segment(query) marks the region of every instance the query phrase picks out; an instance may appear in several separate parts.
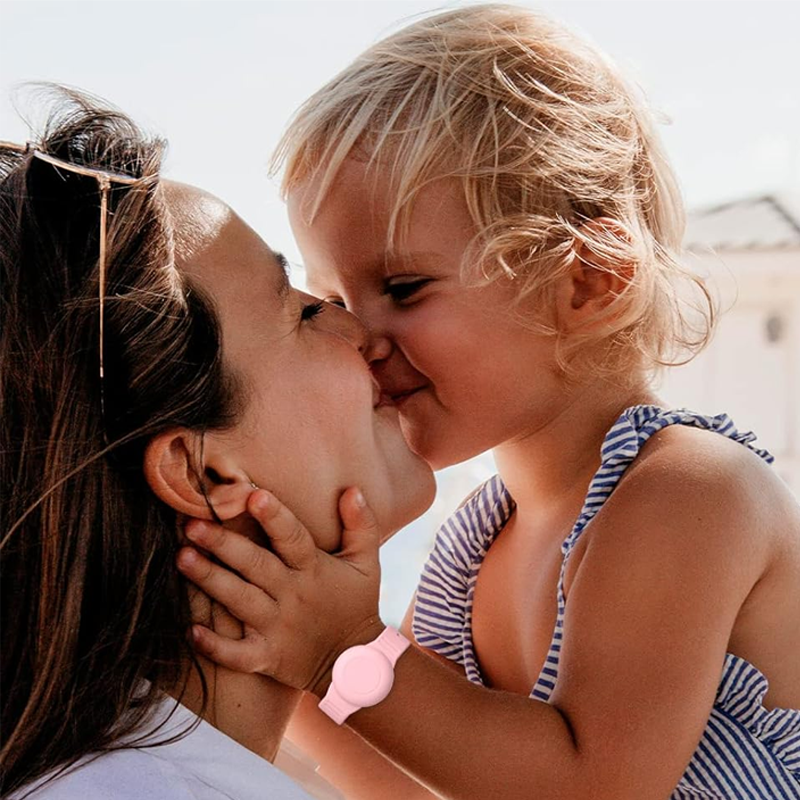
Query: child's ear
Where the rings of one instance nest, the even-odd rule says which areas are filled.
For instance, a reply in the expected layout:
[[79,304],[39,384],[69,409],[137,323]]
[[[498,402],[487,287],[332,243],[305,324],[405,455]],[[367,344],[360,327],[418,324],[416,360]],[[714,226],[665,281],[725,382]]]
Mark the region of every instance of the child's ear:
[[635,259],[632,246],[633,238],[627,228],[616,220],[604,217],[591,220],[583,224],[579,230],[580,236],[575,239],[574,254],[568,278],[563,283],[559,293],[559,311],[570,328],[585,324],[620,295],[635,273]]
[[246,511],[247,498],[254,489],[247,475],[224,455],[205,449],[203,474],[198,473],[200,467],[197,455],[200,443],[198,434],[185,429],[174,429],[162,433],[152,439],[146,447],[144,459],[144,472],[146,480],[155,494],[164,502],[180,513],[202,519],[214,519],[209,503],[220,520],[232,519]]

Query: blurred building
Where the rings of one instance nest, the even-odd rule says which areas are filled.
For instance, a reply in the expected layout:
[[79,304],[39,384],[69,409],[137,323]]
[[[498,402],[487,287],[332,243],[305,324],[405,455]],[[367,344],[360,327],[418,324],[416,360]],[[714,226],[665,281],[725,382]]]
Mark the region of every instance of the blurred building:
[[688,263],[701,277],[708,278],[720,303],[721,315],[714,338],[708,347],[689,364],[669,370],[658,390],[665,401],[712,414],[727,412],[739,430],[752,430],[758,437],[753,444],[767,449],[775,456],[774,468],[800,498],[800,216],[791,197],[762,196],[738,201],[691,213],[685,241]]

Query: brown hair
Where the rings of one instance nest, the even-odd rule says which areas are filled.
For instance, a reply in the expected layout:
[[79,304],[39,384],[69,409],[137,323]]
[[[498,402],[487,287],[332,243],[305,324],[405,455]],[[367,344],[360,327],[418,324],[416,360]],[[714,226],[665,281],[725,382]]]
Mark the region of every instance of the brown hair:
[[[605,57],[559,25],[539,14],[512,6],[488,4],[459,8],[416,21],[373,46],[302,104],[273,156],[273,172],[285,165],[284,193],[307,181],[316,182],[304,213],[311,223],[346,157],[355,157],[388,174],[393,200],[386,247],[391,251],[406,230],[416,194],[429,182],[445,177],[459,178],[477,232],[462,269],[466,280],[479,284],[507,275],[514,277],[520,298],[528,296],[540,312],[524,321],[542,335],[556,337],[556,361],[567,376],[586,374],[626,382],[644,370],[673,365],[667,354],[684,348],[699,352],[711,338],[717,311],[703,281],[677,260],[685,223],[680,194],[645,107]],[[626,287],[592,322],[593,328],[563,337],[553,319],[554,289],[570,267],[577,241],[621,271]],[[606,217],[616,224],[585,225],[588,221]],[[697,306],[687,302],[695,289],[702,295]]]
[[112,183],[109,202],[105,310],[105,418],[101,417],[98,365],[98,275],[99,193],[97,180],[69,172],[9,148],[0,148],[0,480],[4,495],[0,512],[2,619],[2,731],[3,793],[8,793],[60,766],[69,766],[84,754],[113,748],[116,740],[134,731],[148,715],[160,688],[178,682],[181,664],[194,657],[185,637],[189,622],[187,591],[175,568],[177,513],[155,497],[142,475],[143,453],[149,438],[175,425],[197,430],[227,428],[236,418],[237,380],[223,368],[219,324],[210,302],[175,269],[170,221],[158,177],[165,142],[146,138],[124,114],[76,91],[51,86],[58,99],[38,143],[40,151],[72,163],[143,179],[132,187]]

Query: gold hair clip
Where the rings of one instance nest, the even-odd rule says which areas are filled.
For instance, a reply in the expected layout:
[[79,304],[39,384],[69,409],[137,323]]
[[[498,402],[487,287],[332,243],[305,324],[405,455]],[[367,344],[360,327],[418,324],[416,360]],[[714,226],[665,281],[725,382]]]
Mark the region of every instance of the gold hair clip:
[[143,179],[130,176],[75,164],[49,155],[41,150],[40,145],[29,141],[24,145],[4,141],[0,141],[0,148],[12,149],[18,152],[30,155],[65,171],[97,179],[101,195],[100,216],[100,235],[98,269],[99,275],[99,365],[101,416],[103,423],[103,437],[108,446],[108,441],[105,420],[104,363],[104,309],[106,274],[106,248],[108,208],[108,195],[112,182],[131,185],[139,182]]

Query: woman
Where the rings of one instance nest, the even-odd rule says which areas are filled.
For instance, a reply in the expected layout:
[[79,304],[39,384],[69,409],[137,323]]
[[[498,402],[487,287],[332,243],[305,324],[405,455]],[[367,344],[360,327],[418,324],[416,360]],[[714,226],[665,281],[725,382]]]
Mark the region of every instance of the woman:
[[2,310],[0,318],[0,477],[9,491],[2,504],[2,709],[4,796],[48,798],[309,797],[271,765],[299,693],[261,677],[234,674],[193,655],[185,639],[190,619],[187,586],[174,569],[181,522],[188,516],[220,521],[255,536],[253,487],[266,485],[290,501],[327,551],[343,543],[338,498],[344,486],[359,485],[387,531],[398,529],[429,506],[435,489],[429,468],[406,448],[393,408],[383,405],[367,364],[369,342],[356,318],[290,288],[284,262],[222,202],[198,189],[159,180],[163,142],[147,140],[126,116],[74,91],[59,90],[60,99],[37,145],[0,147]]

